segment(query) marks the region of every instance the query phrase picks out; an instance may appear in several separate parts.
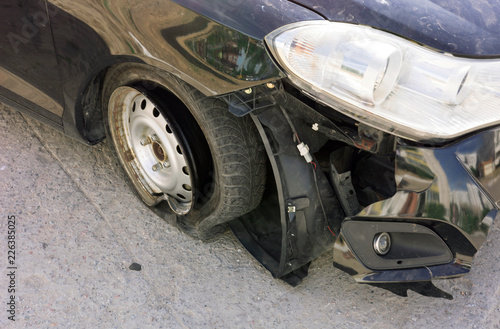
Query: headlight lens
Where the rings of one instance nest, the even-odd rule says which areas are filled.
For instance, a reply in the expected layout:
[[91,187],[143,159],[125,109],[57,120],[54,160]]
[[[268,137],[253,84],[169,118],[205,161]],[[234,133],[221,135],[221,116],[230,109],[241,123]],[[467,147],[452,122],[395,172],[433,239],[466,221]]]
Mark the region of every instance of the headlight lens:
[[323,21],[308,21],[289,25],[279,29],[266,37],[266,41],[274,56],[294,84],[320,101],[364,123],[411,140],[420,141],[444,141],[478,129],[500,123],[500,61],[495,60],[459,58],[427,49],[397,36],[365,26]]

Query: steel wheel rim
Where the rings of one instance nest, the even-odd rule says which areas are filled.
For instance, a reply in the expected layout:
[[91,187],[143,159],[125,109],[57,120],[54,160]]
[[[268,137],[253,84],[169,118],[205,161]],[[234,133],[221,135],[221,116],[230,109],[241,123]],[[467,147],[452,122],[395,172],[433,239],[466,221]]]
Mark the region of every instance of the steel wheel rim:
[[141,92],[131,87],[120,87],[111,95],[109,110],[110,128],[120,159],[142,198],[149,205],[155,205],[165,199],[176,213],[185,214],[190,210],[193,198],[192,183],[188,162],[184,156],[183,147],[170,125],[168,120],[154,102]]

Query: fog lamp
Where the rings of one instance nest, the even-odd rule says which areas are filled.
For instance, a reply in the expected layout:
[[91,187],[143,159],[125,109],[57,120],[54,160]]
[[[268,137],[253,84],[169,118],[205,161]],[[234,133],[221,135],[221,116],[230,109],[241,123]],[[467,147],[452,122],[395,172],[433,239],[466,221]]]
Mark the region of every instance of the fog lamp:
[[380,233],[375,236],[373,243],[373,248],[375,252],[379,255],[386,255],[389,251],[391,247],[391,238],[389,234],[385,232],[384,233]]

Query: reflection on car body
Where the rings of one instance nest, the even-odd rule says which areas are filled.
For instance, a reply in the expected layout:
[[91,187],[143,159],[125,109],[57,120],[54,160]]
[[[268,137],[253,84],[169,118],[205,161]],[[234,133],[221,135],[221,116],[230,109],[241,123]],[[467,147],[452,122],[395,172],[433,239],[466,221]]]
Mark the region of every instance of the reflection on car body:
[[297,285],[305,276],[310,262],[326,250],[334,249],[334,265],[366,283],[412,282],[460,276],[470,271],[472,259],[484,242],[500,206],[500,75],[500,25],[482,19],[486,12],[500,18],[500,6],[493,0],[482,3],[464,1],[450,8],[445,0],[415,2],[301,0],[211,1],[193,0],[125,2],[120,0],[72,2],[61,0],[31,2],[20,0],[0,4],[0,100],[25,112],[83,142],[93,144],[111,138],[118,158],[140,198],[161,217],[176,215],[178,226],[200,239],[209,239],[229,228],[272,275]]

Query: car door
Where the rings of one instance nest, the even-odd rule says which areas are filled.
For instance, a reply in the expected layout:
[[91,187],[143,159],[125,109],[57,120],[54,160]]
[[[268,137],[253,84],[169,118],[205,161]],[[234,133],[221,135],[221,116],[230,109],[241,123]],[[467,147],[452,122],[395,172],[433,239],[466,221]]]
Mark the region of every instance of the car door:
[[20,109],[41,117],[60,126],[63,112],[63,100],[60,80],[54,48],[46,0],[5,0],[0,2],[0,100]]

